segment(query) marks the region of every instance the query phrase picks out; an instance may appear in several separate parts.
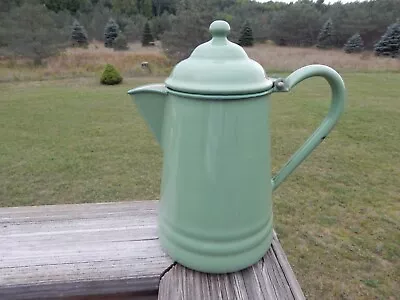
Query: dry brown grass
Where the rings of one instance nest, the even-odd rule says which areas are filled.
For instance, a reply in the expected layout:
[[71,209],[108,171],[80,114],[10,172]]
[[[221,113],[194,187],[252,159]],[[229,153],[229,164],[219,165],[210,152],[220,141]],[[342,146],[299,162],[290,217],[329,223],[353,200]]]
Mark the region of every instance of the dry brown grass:
[[106,48],[99,42],[91,44],[88,49],[70,48],[57,56],[47,59],[45,65],[41,67],[33,67],[30,62],[24,59],[12,60],[4,60],[0,62],[0,81],[29,80],[38,80],[56,78],[68,78],[80,76],[82,77],[91,76],[99,77],[106,63],[114,65],[123,75],[129,77],[145,75],[150,75],[148,69],[141,68],[141,63],[145,61],[148,62],[151,69],[151,75],[166,75],[170,69],[170,63],[166,56],[160,50],[159,46],[145,48],[138,44],[129,44],[129,51],[116,51]]
[[[99,78],[106,62],[112,64],[121,72],[124,77],[146,76],[150,75],[165,76],[169,74],[172,67],[171,63],[162,51],[159,43],[154,47],[143,47],[139,44],[129,44],[129,51],[116,51],[104,47],[101,42],[94,42],[87,49],[71,48],[57,56],[49,58],[43,67],[33,67],[29,61],[25,59],[12,60],[6,59],[0,59],[0,82],[9,81],[41,80],[59,78],[90,77]],[[347,54],[340,50],[321,50],[313,48],[280,47],[268,44],[259,44],[253,47],[245,49],[249,56],[261,64],[270,76],[272,72],[288,72],[309,64],[324,64],[332,67],[342,72],[400,72],[400,59],[375,57],[372,52],[365,52],[361,54]],[[146,69],[142,69],[141,64],[144,60],[150,63],[151,73]]]
[[166,67],[169,67],[169,61],[164,54],[160,51],[158,47],[143,47],[138,44],[129,44],[130,49],[127,51],[115,51],[112,49],[106,48],[101,44],[92,44],[88,49],[70,48],[64,53],[56,57],[49,59],[46,67],[49,72],[53,74],[66,71],[97,72],[103,69],[104,65],[107,63],[114,65],[120,72],[126,75],[131,75],[142,74],[141,62],[148,61],[155,75],[160,75],[159,72],[163,72]]
[[389,71],[393,72],[400,71],[400,59],[377,57],[370,51],[366,51],[360,54],[347,54],[340,50],[322,50],[315,48],[283,47],[261,44],[245,49],[249,56],[261,64],[266,70],[283,71],[290,71],[311,64],[322,64],[327,65],[337,70],[355,72],[381,72]]

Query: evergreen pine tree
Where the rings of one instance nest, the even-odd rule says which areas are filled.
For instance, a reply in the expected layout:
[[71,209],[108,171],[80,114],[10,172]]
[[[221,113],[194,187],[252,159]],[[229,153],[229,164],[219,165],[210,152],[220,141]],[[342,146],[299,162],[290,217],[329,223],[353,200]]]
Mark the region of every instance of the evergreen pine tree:
[[114,40],[113,45],[113,49],[116,50],[127,50],[129,48],[127,43],[127,39],[124,34],[120,33],[119,33],[116,39]]
[[88,39],[86,31],[82,25],[76,20],[74,20],[72,27],[71,38],[71,42],[72,46],[77,47],[87,47],[88,43]]
[[324,24],[318,36],[317,41],[317,47],[325,49],[334,47],[335,45],[336,40],[335,37],[335,33],[333,23],[331,18],[329,18]]
[[394,58],[400,56],[400,20],[397,20],[397,22],[393,24],[388,27],[386,33],[384,34],[379,42],[375,44],[375,46],[374,50],[376,55],[390,56]]
[[344,46],[344,51],[347,53],[353,53],[362,52],[364,49],[364,43],[359,33],[356,33],[348,39]]
[[155,42],[154,41],[150,28],[150,27],[148,22],[147,21],[144,27],[142,38],[142,45],[145,46],[149,46],[151,42]]
[[241,30],[240,35],[238,42],[239,45],[245,47],[249,46],[253,46],[253,44],[254,40],[252,30],[248,21],[246,21],[243,26]]
[[118,24],[113,20],[115,19],[110,18],[105,27],[104,32],[104,46],[108,48],[112,48],[114,40],[117,38],[119,32],[119,28]]

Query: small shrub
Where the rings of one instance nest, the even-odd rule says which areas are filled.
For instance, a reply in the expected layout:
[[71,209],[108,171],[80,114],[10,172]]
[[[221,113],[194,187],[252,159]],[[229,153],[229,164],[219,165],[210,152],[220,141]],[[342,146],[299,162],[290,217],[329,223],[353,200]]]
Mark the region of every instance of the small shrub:
[[115,50],[119,50],[123,51],[124,50],[128,50],[129,48],[128,46],[126,36],[121,33],[119,33],[119,34],[115,40],[114,39],[113,45],[113,49]]
[[107,64],[102,74],[100,81],[101,84],[110,85],[115,85],[121,83],[123,79],[121,75],[119,73],[115,68],[115,67],[110,64]]

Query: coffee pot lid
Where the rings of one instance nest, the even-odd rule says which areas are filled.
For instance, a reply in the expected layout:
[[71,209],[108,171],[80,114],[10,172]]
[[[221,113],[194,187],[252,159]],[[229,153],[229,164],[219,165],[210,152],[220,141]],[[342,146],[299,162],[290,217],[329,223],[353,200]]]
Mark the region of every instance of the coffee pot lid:
[[250,59],[244,49],[239,45],[229,41],[227,37],[230,31],[230,26],[226,21],[217,20],[210,25],[209,30],[212,36],[211,40],[200,45],[196,48],[188,58],[182,61],[175,66],[172,72],[165,82],[167,88],[184,93],[212,95],[236,95],[258,93],[269,90],[273,85],[272,80],[268,78],[262,66],[254,60]]

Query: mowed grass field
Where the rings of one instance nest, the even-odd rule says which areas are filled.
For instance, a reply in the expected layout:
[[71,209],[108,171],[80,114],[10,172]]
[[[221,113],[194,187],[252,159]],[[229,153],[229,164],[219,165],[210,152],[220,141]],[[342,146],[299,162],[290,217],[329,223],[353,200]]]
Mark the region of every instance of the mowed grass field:
[[[274,224],[292,266],[308,299],[399,299],[400,285],[400,73],[343,73],[348,91],[348,102],[342,118],[329,136],[274,194]],[[14,82],[0,83],[0,206],[12,206],[111,201],[134,199],[158,199],[162,158],[161,151],[126,92],[131,88],[145,83],[162,82],[165,78],[126,79],[122,85],[111,87],[100,86],[94,79],[70,79],[39,82]],[[299,85],[291,94],[273,94],[271,112],[273,169],[277,171],[319,124],[326,114],[329,104],[330,90],[323,79],[310,79]]]

